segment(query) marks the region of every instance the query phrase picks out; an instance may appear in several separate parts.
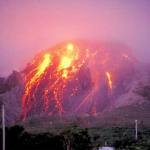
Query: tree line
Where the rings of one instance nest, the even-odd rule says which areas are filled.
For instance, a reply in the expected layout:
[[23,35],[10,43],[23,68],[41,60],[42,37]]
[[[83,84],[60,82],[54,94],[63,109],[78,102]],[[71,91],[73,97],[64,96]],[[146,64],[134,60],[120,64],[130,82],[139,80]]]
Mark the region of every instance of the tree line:
[[[8,127],[6,129],[6,150],[98,150],[98,147],[104,146],[105,145],[114,147],[118,150],[126,149],[127,150],[150,150],[150,129],[146,128],[138,132],[138,140],[136,141],[134,137],[134,129],[132,128],[121,128],[117,127],[113,128],[83,128],[76,126],[71,126],[63,128],[60,132],[53,133],[53,134],[49,132],[41,133],[33,133],[27,132],[22,126],[14,125],[16,126]],[[2,147],[2,128],[0,131],[0,150]]]

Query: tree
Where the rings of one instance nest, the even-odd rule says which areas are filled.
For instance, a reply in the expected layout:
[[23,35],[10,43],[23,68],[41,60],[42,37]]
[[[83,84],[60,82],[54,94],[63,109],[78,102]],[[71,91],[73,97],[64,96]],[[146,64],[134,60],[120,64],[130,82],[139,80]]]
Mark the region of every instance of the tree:
[[88,136],[88,131],[87,129],[83,129],[76,126],[72,126],[74,127],[70,127],[64,130],[61,134],[62,134],[64,138],[64,143],[66,144],[64,144],[66,148],[66,150],[87,150],[91,149],[91,140],[89,134]]
[[74,138],[73,145],[74,150],[90,150],[91,148],[91,140],[89,135],[88,134],[88,130],[87,129],[83,129],[77,133],[74,134]]
[[14,150],[19,149],[20,142],[20,138],[24,131],[24,128],[21,126],[16,125],[12,127],[11,127],[6,130],[6,149],[10,149]]
[[50,134],[50,133],[33,134],[30,134],[26,132],[22,135],[21,140],[21,149],[24,150],[28,150],[26,149],[31,150],[29,149],[34,150],[51,150],[49,149],[56,150],[65,150],[63,144],[63,140],[62,136]]

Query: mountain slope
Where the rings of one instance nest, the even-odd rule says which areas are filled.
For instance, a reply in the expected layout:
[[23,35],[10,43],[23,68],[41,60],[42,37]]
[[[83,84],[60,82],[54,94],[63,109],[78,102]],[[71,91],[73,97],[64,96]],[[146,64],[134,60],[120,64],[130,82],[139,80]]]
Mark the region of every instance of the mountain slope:
[[[12,123],[21,119],[26,120],[41,120],[45,119],[49,122],[57,123],[57,117],[64,118],[64,121],[59,122],[58,124],[68,122],[78,122],[78,124],[91,125],[104,124],[108,119],[110,124],[120,124],[129,123],[141,115],[145,123],[146,118],[149,119],[147,115],[149,112],[148,108],[149,106],[149,94],[148,90],[150,86],[149,72],[145,66],[136,60],[129,48],[123,45],[114,43],[94,43],[80,41],[69,44],[65,42],[43,51],[35,56],[35,57],[22,72],[18,73],[15,72],[6,79],[2,78],[0,80],[0,101],[5,103],[6,111],[6,118],[8,123]],[[81,118],[83,119],[76,120],[76,117]],[[71,121],[65,121],[68,118]]]

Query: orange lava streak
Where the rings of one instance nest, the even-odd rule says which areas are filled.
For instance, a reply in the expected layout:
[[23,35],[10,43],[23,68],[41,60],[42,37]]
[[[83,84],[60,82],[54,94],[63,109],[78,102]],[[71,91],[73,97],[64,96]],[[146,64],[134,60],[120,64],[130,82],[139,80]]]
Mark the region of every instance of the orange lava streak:
[[110,73],[108,72],[106,72],[106,74],[108,81],[109,88],[112,89],[112,78]]
[[99,75],[99,73],[98,72],[94,72],[92,80],[93,78],[93,81],[92,81],[94,85],[92,89],[89,94],[88,93],[85,97],[75,110],[75,112],[76,112],[82,108],[82,106],[83,106],[88,103],[91,102],[92,104],[93,98],[92,98],[98,90],[100,86],[100,82],[98,77]]
[[40,78],[44,73],[47,68],[50,64],[51,62],[51,58],[50,54],[46,54],[45,53],[44,58],[42,62],[36,69],[37,72],[30,78],[28,79],[25,86],[25,90],[22,100],[22,108],[23,112],[22,112],[24,117],[26,116],[25,114],[27,113],[25,109],[26,106],[24,105],[29,105],[30,101],[30,98],[29,98],[31,90],[35,85],[36,88],[36,84],[37,86],[40,80]]
[[49,92],[47,88],[44,92],[44,111],[47,112],[49,107],[49,105],[48,92]]
[[[43,55],[43,61],[42,59],[41,63],[39,59],[34,59],[33,62],[33,68],[35,69],[31,69],[29,73],[27,73],[25,82],[26,81],[25,85],[24,94],[22,98],[22,115],[25,120],[27,116],[33,106],[37,104],[37,101],[32,101],[36,99],[40,92],[43,94],[40,99],[41,104],[42,102],[42,108],[41,106],[42,111],[47,112],[51,114],[56,111],[60,114],[64,113],[63,100],[64,92],[66,87],[69,82],[70,81],[76,78],[78,79],[76,76],[77,73],[86,62],[89,57],[89,50],[87,49],[85,54],[83,55],[79,49],[80,48],[75,47],[72,43],[68,43],[64,48],[63,46],[60,48],[54,50],[56,51],[50,51]],[[77,88],[73,86],[72,93],[69,94],[74,96],[76,92],[77,94]],[[42,84],[42,88],[40,90],[41,83],[42,83],[45,82],[45,84]],[[48,80],[45,79],[48,77]]]
[[70,42],[67,46],[67,47],[64,53],[61,57],[60,59],[60,63],[58,67],[58,71],[65,69],[66,69],[72,66],[73,63],[77,58],[78,53],[74,50],[74,47]]

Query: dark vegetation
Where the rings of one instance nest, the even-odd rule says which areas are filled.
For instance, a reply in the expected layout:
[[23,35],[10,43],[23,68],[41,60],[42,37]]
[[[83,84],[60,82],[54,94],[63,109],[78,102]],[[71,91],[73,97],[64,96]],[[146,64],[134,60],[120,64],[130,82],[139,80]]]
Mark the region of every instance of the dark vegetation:
[[[45,133],[41,133],[35,134],[27,132],[26,132],[22,126],[14,126],[12,127],[6,128],[6,150],[50,150],[50,149],[55,150],[90,150],[91,148],[91,143],[89,135],[87,129],[81,129],[77,127],[71,127],[64,129],[61,133],[57,134],[53,134],[49,132]],[[1,129],[0,136],[0,145],[2,145],[2,131]]]
[[[122,128],[118,127],[110,128],[83,128],[75,126],[69,126],[62,129],[61,132],[51,133],[50,131],[46,133],[32,133],[25,131],[23,127],[21,126],[16,126],[18,125],[7,128],[6,129],[6,150],[60,150],[97,150],[99,146],[104,146],[106,143],[108,146],[112,146],[114,147],[118,150],[122,150],[123,148],[127,150],[150,150],[150,129],[148,128],[144,128],[139,130],[138,135],[138,140],[136,141],[134,137],[134,128]],[[2,130],[0,130],[0,145],[2,145]]]

